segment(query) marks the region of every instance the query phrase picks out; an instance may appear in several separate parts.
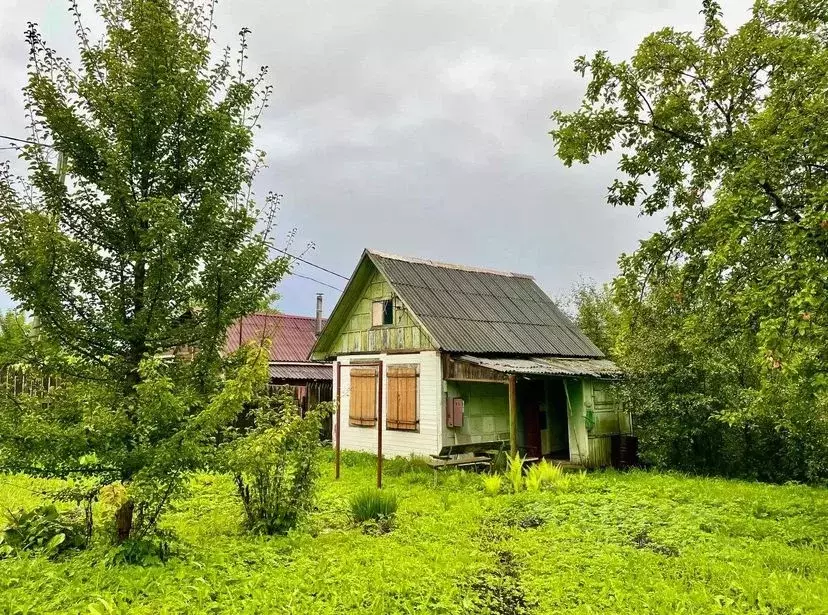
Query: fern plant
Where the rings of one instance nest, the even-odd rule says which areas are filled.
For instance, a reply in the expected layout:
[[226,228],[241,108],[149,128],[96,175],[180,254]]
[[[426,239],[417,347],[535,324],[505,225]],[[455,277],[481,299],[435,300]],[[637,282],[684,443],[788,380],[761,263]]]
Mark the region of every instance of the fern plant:
[[521,457],[518,453],[514,455],[516,456],[507,458],[507,470],[506,474],[513,492],[516,493],[520,492],[524,486],[524,480],[523,471],[525,463],[525,457]]
[[489,496],[494,496],[499,494],[502,490],[503,480],[501,475],[497,474],[493,474],[491,475],[485,475],[482,480],[485,494]]

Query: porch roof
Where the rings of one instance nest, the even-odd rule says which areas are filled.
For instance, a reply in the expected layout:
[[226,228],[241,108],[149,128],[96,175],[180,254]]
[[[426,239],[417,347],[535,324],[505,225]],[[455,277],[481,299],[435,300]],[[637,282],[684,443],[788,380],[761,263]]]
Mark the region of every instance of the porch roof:
[[331,363],[291,362],[271,362],[269,365],[269,375],[272,380],[305,380],[332,381],[333,377],[333,367]]
[[467,355],[461,355],[459,360],[502,373],[541,376],[567,376],[590,377],[608,379],[619,378],[623,372],[612,361],[602,358],[529,357],[516,358]]

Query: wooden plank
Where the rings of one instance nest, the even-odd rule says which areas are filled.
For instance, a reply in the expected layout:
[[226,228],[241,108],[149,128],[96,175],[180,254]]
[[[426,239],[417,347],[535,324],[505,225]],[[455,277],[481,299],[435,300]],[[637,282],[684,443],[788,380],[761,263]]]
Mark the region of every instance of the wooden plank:
[[518,450],[517,439],[517,410],[516,387],[516,380],[514,375],[510,374],[508,378],[509,415],[510,450],[510,455],[514,458],[517,454]]

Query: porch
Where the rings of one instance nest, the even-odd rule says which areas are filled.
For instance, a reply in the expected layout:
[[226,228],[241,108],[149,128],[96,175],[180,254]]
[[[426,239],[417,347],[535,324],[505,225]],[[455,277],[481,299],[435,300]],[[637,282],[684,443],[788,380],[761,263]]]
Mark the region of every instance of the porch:
[[506,440],[511,454],[517,453],[532,458],[545,458],[578,466],[604,466],[610,464],[610,439],[613,434],[631,433],[629,415],[623,411],[615,398],[612,382],[619,377],[618,369],[609,361],[601,359],[580,359],[479,357],[464,355],[459,357],[445,356],[443,368],[446,403],[446,428],[443,437],[443,447],[484,441]]

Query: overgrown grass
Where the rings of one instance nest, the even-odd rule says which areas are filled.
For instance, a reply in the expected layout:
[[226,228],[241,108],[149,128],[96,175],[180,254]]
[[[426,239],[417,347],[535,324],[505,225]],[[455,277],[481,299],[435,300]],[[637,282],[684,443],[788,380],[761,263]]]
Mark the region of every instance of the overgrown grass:
[[[486,613],[770,613],[824,613],[828,598],[828,491],[804,486],[777,486],[641,472],[593,473],[567,483],[566,487],[484,497],[480,476],[455,472],[423,472],[414,464],[403,464],[384,482],[400,499],[394,532],[368,535],[351,522],[350,496],[374,485],[376,463],[367,455],[346,455],[340,482],[335,482],[327,465],[315,510],[302,527],[283,537],[250,536],[243,531],[243,516],[229,477],[204,475],[194,478],[190,497],[176,503],[161,525],[178,536],[168,563],[149,566],[111,565],[103,544],[53,560],[29,554],[0,560],[0,613]],[[0,508],[26,508],[41,503],[37,482],[19,477],[0,477]]]
[[366,489],[357,493],[351,497],[350,502],[352,518],[357,523],[391,517],[396,514],[398,503],[398,498],[394,492],[385,491],[377,489]]

